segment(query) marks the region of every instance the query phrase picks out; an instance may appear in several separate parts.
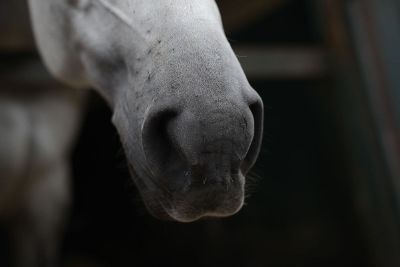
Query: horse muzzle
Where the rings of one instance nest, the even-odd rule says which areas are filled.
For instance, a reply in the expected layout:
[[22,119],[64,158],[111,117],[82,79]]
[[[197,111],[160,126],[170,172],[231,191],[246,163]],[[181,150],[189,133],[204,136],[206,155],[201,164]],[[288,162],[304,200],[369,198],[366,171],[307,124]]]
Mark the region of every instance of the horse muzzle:
[[195,108],[188,106],[184,108],[174,108],[167,105],[155,105],[149,108],[144,120],[142,128],[142,147],[147,167],[151,171],[152,179],[160,196],[154,196],[150,199],[157,199],[159,205],[162,209],[171,219],[183,222],[188,222],[204,217],[224,217],[236,213],[243,204],[244,194],[245,176],[255,161],[260,147],[262,132],[262,102],[256,94],[250,101],[221,101],[214,105],[201,103]]

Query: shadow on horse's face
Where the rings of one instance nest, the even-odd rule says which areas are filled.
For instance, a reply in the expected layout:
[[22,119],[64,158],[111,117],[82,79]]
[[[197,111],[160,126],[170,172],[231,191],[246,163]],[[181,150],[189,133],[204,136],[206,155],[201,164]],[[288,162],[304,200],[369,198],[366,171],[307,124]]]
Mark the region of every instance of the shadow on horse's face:
[[[168,25],[155,22],[150,25],[152,30],[143,31],[140,38],[135,38],[128,27],[123,28],[111,17],[107,27],[99,27],[98,31],[91,31],[83,35],[91,39],[91,34],[103,36],[84,41],[82,56],[89,77],[100,92],[110,103],[114,112],[113,121],[119,132],[127,157],[133,178],[149,211],[158,218],[187,222],[193,221],[203,217],[223,217],[236,213],[243,204],[244,197],[245,175],[255,162],[260,146],[262,134],[263,108],[261,99],[248,83],[239,63],[224,34],[219,20],[206,18],[175,20]],[[172,16],[169,12],[165,22]],[[99,21],[103,22],[107,17],[102,17]],[[120,31],[110,31],[116,27]]]

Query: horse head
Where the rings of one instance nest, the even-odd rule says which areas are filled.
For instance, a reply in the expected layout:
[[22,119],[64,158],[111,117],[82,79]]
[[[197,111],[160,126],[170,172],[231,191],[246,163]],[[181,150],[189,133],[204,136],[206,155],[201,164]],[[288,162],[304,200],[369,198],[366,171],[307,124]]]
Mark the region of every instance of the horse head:
[[[204,217],[224,217],[235,213],[243,206],[246,175],[255,162],[261,145],[263,117],[263,104],[257,93],[251,88],[237,59],[225,36],[218,9],[213,0],[190,1],[186,0],[30,0],[36,38],[43,58],[50,71],[57,77],[76,87],[92,86],[102,95],[109,104],[113,112],[112,120],[119,133],[133,178],[150,213],[159,218],[188,222]],[[45,8],[53,11],[44,16],[39,10]]]

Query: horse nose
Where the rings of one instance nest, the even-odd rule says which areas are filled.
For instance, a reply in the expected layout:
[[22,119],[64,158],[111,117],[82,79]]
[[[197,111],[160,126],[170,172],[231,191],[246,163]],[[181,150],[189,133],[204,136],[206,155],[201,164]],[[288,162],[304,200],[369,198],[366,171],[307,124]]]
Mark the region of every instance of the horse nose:
[[262,99],[254,89],[250,88],[246,98],[247,103],[254,120],[254,133],[252,141],[248,151],[241,165],[241,167],[243,174],[246,174],[254,164],[256,161],[261,147],[263,135],[263,129],[264,111]]
[[190,106],[180,109],[163,105],[151,107],[145,116],[142,128],[142,145],[147,164],[153,175],[168,178],[168,183],[175,183],[171,179],[177,183],[173,188],[180,188],[185,185],[201,185],[201,183],[226,185],[240,170],[243,175],[247,173],[256,160],[261,142],[262,132],[263,106],[260,97],[254,92],[248,97],[240,101],[234,101],[218,102],[218,105],[199,104],[199,107]]

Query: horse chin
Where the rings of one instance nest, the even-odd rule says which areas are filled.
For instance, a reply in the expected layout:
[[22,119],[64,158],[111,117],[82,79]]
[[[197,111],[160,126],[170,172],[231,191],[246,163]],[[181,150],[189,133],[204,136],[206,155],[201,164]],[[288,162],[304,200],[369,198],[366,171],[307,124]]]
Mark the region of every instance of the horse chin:
[[[176,187],[176,184],[163,184],[159,178],[146,176],[142,173],[135,172],[131,164],[129,164],[132,177],[133,177],[141,195],[144,203],[149,213],[154,217],[161,220],[188,223],[207,218],[224,218],[236,214],[242,207],[244,203],[245,180],[244,176],[240,173],[234,178],[228,186],[223,183],[197,184],[190,188],[183,186]],[[175,191],[170,189],[175,187]]]
[[[152,216],[158,219],[166,221],[173,221],[183,223],[190,223],[201,219],[220,218],[228,217],[237,213],[242,208],[244,201],[243,202],[244,197],[240,196],[215,206],[211,208],[206,205],[200,204],[204,201],[195,201],[181,199],[177,201],[174,201],[170,199],[162,199],[156,200],[153,198],[144,200],[147,209]],[[206,199],[203,203],[207,203]]]
[[182,223],[189,223],[194,222],[201,219],[222,218],[228,217],[237,213],[241,208],[243,204],[242,204],[237,207],[237,208],[233,210],[215,211],[211,211],[189,212],[181,211],[178,209],[173,209],[167,212],[170,218],[175,221]]

